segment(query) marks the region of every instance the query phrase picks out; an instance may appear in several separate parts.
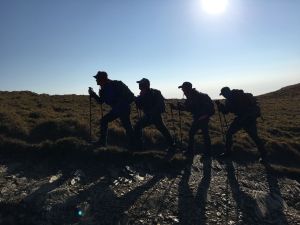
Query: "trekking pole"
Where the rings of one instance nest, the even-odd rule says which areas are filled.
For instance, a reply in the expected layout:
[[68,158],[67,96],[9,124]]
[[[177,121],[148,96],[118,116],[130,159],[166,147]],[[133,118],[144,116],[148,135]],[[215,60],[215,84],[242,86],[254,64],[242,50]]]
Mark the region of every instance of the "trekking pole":
[[90,141],[92,141],[92,113],[91,98],[91,94],[89,97],[89,116],[90,114],[89,119],[89,123],[90,133],[89,131],[90,137]]
[[225,115],[223,113],[223,117],[225,124],[227,131],[228,129],[228,123]]
[[[92,141],[92,98],[90,94],[89,96],[89,129],[90,141]],[[89,90],[92,90],[91,86],[90,88],[89,86]]]
[[138,115],[138,119],[141,119],[141,113],[138,107],[136,105],[136,110]]
[[221,114],[219,110],[219,107],[217,107],[218,109],[218,114],[220,122],[221,130],[223,141],[225,144],[225,138],[224,129],[223,122],[221,116]]
[[172,105],[170,103],[171,115],[173,130],[173,138],[175,143],[177,143],[176,126],[175,128],[175,126],[174,117]]
[[179,105],[179,102],[177,103],[178,107],[178,111],[179,121],[180,137],[180,145],[182,146],[183,141],[182,128],[181,112]]
[[[139,109],[137,105],[136,104],[136,109],[138,117],[138,121],[140,121],[142,116],[141,110]],[[143,127],[141,130],[141,139],[143,143],[144,137]],[[144,150],[144,146],[142,143],[142,150]]]
[[103,108],[102,104],[100,104],[101,116],[101,120],[103,117]]

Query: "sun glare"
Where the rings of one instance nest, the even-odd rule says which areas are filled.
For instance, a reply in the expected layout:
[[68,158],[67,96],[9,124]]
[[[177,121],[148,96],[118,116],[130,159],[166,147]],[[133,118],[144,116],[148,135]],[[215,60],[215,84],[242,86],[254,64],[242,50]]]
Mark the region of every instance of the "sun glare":
[[226,11],[226,10],[228,4],[228,0],[201,0],[202,7],[204,11],[210,14],[220,14]]

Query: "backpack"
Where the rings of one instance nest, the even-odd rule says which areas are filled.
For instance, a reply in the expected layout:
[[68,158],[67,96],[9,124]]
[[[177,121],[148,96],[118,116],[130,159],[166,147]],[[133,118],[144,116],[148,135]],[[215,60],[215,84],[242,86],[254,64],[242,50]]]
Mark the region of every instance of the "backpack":
[[166,107],[165,104],[165,100],[163,96],[160,91],[155,89],[151,89],[151,93],[153,97],[157,103],[157,107],[158,106],[157,110],[162,113],[165,112]]
[[188,111],[189,111],[194,115],[196,116],[203,115],[207,114],[209,117],[213,115],[214,115],[215,111],[214,104],[210,97],[206,94],[200,92],[195,89],[193,89],[192,95],[190,99],[188,97],[185,103],[185,105]]
[[130,104],[131,103],[134,101],[134,95],[128,87],[129,86],[125,85],[122,81],[115,80],[113,81],[115,86],[118,91],[120,98],[125,99],[123,100]]
[[231,91],[234,99],[234,104],[235,104],[238,111],[247,112],[253,113],[254,114],[258,117],[262,116],[261,115],[261,111],[256,98],[250,93],[246,93],[242,90],[239,90],[235,89]]
[[215,114],[215,109],[214,104],[211,98],[206,94],[203,94],[202,92],[203,97],[203,101],[205,106],[206,106],[205,108],[208,115],[211,116]]

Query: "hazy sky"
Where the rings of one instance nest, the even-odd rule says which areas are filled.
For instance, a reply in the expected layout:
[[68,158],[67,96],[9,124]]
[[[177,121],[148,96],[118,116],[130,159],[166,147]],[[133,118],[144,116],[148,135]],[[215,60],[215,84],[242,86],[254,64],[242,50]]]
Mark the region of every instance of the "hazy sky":
[[137,95],[138,91],[136,81],[143,77],[149,78],[153,88],[159,88],[165,97],[182,97],[181,91],[176,87],[184,81],[190,81],[200,91],[209,93],[213,98],[217,97],[221,86],[244,89],[255,94],[266,93],[287,85],[300,82],[300,0],[229,0],[225,11],[216,15],[204,10],[201,0],[4,0],[0,0],[0,90],[30,90],[38,93],[61,94],[87,94],[88,86],[97,87],[92,76],[99,70],[107,71],[111,79],[123,80]]

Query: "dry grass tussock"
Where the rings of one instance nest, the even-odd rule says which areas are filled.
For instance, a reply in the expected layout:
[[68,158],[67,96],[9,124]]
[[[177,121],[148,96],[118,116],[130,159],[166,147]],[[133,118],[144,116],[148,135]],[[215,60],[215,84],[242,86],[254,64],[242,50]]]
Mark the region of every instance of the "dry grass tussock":
[[[89,139],[89,96],[84,96],[74,95],[52,96],[44,94],[40,95],[26,91],[20,92],[0,92],[0,150],[6,152],[22,150],[31,150],[43,152],[48,151],[69,153],[76,150],[77,152],[92,151],[86,146]],[[300,170],[299,166],[300,156],[300,83],[269,94],[258,96],[259,101],[262,109],[263,119],[258,119],[259,132],[261,136],[266,142],[266,146],[269,156],[273,163],[285,168],[291,168]],[[234,151],[239,158],[246,160],[258,155],[253,142],[250,139],[244,132],[239,132],[235,138]],[[148,150],[150,149],[163,150],[166,146],[163,137],[152,127],[144,129],[144,138]],[[126,142],[125,132],[118,120],[109,125],[109,134],[108,143],[114,146],[124,147]],[[217,113],[211,118],[210,129],[213,147],[215,152],[222,151],[223,145],[219,119]],[[163,116],[165,123],[173,135],[180,139],[179,130],[179,123],[178,112],[174,111],[173,118],[168,104],[178,100],[167,100],[167,111]],[[92,102],[92,127],[93,139],[96,139],[99,134],[99,120],[101,116],[100,107],[94,102]],[[191,116],[186,112],[182,112],[182,124],[183,142],[187,142],[189,128],[191,123]],[[201,133],[196,138],[196,147],[200,152],[203,147]],[[135,107],[133,104],[131,117],[133,125],[137,121],[138,115]],[[104,107],[104,113],[110,109]],[[233,117],[226,117],[230,121]]]

